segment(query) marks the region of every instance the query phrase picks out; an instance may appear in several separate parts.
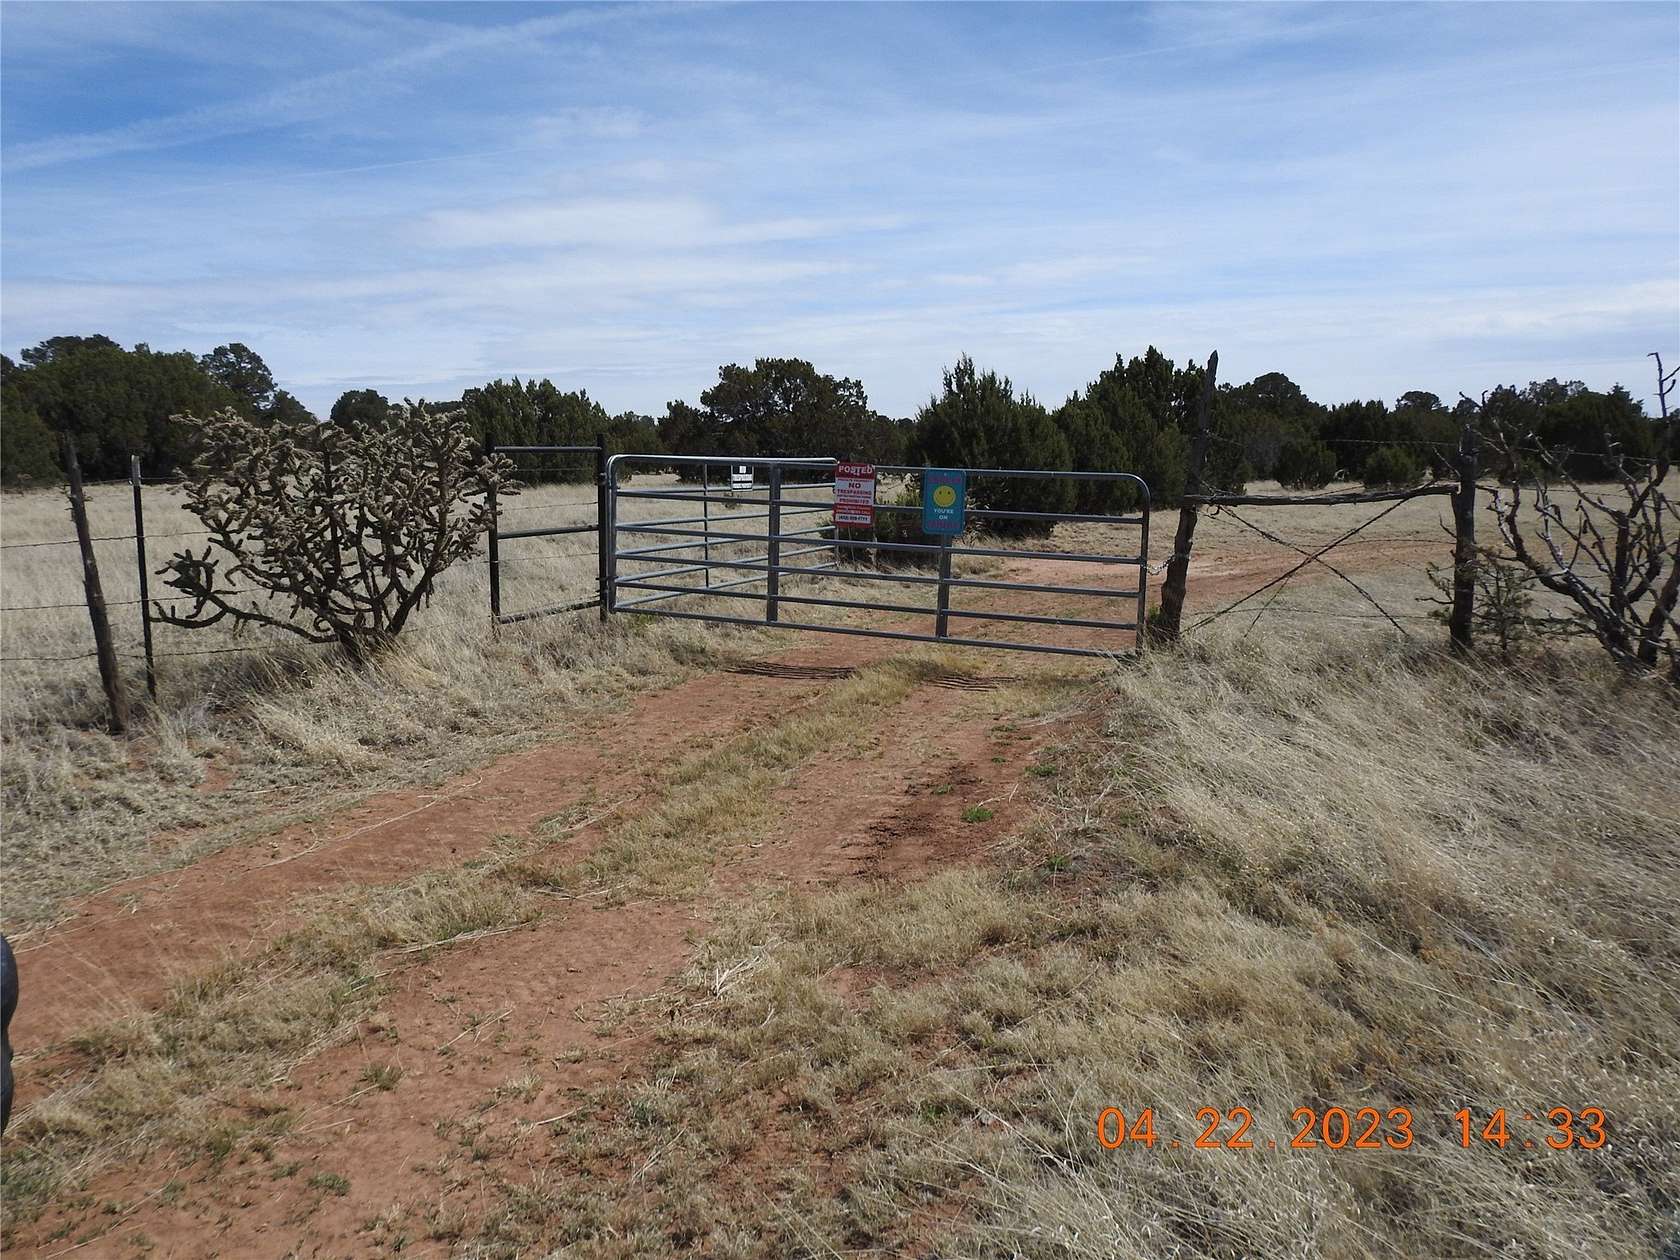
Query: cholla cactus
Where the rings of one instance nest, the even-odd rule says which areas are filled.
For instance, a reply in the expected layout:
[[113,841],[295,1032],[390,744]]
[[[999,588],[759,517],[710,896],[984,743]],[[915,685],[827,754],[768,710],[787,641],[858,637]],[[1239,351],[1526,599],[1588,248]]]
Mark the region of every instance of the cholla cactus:
[[463,415],[428,413],[423,402],[393,408],[388,423],[355,431],[316,425],[264,427],[227,410],[199,424],[200,451],[188,475],[186,506],[205,524],[211,538],[202,555],[182,550],[160,572],[166,584],[193,601],[183,614],[172,604],[154,603],[156,617],[170,624],[205,628],[231,617],[236,623],[278,627],[316,643],[338,643],[358,661],[397,637],[442,570],[471,553],[490,522],[487,491],[509,492],[511,466],[503,457],[474,458]]

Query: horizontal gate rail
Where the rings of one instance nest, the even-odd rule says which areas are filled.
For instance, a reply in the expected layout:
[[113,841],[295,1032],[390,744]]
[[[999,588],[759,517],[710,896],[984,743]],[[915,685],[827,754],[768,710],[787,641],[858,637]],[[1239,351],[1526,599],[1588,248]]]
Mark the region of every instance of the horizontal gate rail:
[[[662,519],[662,523],[671,525],[684,524],[706,524],[712,519],[708,516],[697,516]],[[726,519],[731,522],[746,520],[770,519],[771,512],[740,513],[731,511]],[[805,514],[814,512],[827,513],[832,509],[827,505],[818,505],[810,508],[792,511],[782,510],[782,516]],[[620,532],[629,533],[639,532],[634,522],[619,525]],[[716,497],[707,502],[717,502]]]
[[[1112,658],[1120,654],[1111,650],[1071,647],[913,633],[890,630],[788,621],[784,619],[776,623],[778,628],[804,630],[864,637],[871,637],[946,645],[1026,651],[1083,657]],[[761,628],[766,624],[762,619],[738,617],[713,612],[690,612],[674,609],[657,610],[656,615]],[[693,592],[704,596],[707,592],[703,587]]]
[[[1041,593],[1136,599],[1140,593],[1136,587],[1124,589],[1043,584],[1000,580],[954,577],[943,579],[934,576],[875,571],[842,570],[826,566],[807,568],[792,566],[776,566],[780,571],[847,580],[937,586],[943,583],[951,587],[1021,591]],[[746,560],[731,561],[718,559],[682,566],[683,572],[706,567],[740,569],[768,572],[771,567],[760,557],[757,562]],[[632,574],[636,580],[662,576],[661,572]],[[705,595],[707,587],[683,588],[690,593]],[[626,585],[632,579],[620,577],[617,584]],[[916,611],[936,611],[931,605]],[[810,550],[829,550],[828,545]]]
[[[1100,523],[1114,525],[1143,524],[1143,516],[1114,516],[1099,514],[1051,513],[993,509],[968,508],[965,514],[969,517],[983,519],[1031,520],[1057,523]],[[874,510],[878,513],[885,512],[920,515],[923,509],[918,505],[906,505],[877,503]]]
[[811,529],[759,535],[752,534],[697,531],[680,529],[674,530],[644,527],[623,527],[619,533],[647,533],[699,538],[703,541],[659,544],[618,551],[619,559],[638,559],[675,550],[698,548],[706,542],[767,542],[771,541],[796,542],[821,535],[832,526],[820,526]]
[[[698,572],[710,568],[751,569],[767,575],[773,568],[765,562],[765,557],[756,557],[757,563],[747,561],[699,560],[666,569],[640,572],[618,578],[618,585],[626,585],[631,579],[642,580]],[[775,570],[781,572],[804,573],[821,573],[827,571],[824,566],[810,567],[776,565]],[[830,551],[830,546],[824,545],[819,547],[802,548],[784,554],[784,558],[799,555]],[[684,589],[690,592],[704,593],[709,587],[689,587]],[[762,581],[767,579],[760,577],[752,580]]]
[[[837,528],[832,520],[835,461],[762,457],[619,455],[607,460],[608,513],[602,535],[607,608],[742,626],[764,626],[897,640],[1093,657],[1114,657],[1116,648],[1011,640],[951,631],[951,624],[1066,627],[1091,631],[1132,633],[1141,651],[1146,595],[1150,495],[1148,485],[1131,473],[967,469],[970,485],[996,478],[1128,483],[1141,506],[1111,513],[969,507],[964,515],[981,531],[992,521],[1036,524],[1087,523],[1139,529],[1137,552],[1062,551],[1040,546],[967,545],[955,538],[921,542],[887,540]],[[969,557],[1137,569],[1136,580],[1112,586],[952,575],[952,560]],[[1136,614],[1127,619],[1091,612],[1060,614],[1039,608],[950,607],[953,590],[1029,593],[1135,602]],[[783,612],[808,607],[930,618],[932,632],[787,619]],[[849,585],[927,588],[933,602],[925,604],[806,586],[788,589],[785,580],[838,580]],[[625,462],[664,467],[701,482],[699,486],[621,488],[618,483]],[[766,469],[769,485],[736,491],[713,483],[708,470],[722,467]],[[938,575],[868,568],[869,558],[888,555],[937,564]],[[659,501],[703,505],[702,514],[627,517],[632,500],[655,510]],[[757,602],[763,615],[750,617],[707,607],[671,606],[684,599]],[[921,514],[920,506],[877,502],[874,511],[886,517]],[[876,473],[917,477],[924,468],[878,464]],[[788,529],[782,517],[828,516],[810,528]],[[764,533],[740,528],[748,521],[767,521]],[[823,555],[817,565],[788,562]],[[623,546],[632,537],[661,540]],[[715,582],[717,573],[738,575]],[[765,554],[741,555],[759,547]]]
[[[1135,630],[1135,622],[1063,617],[992,610],[951,608],[944,610],[947,616],[974,620],[1063,625],[1110,630]],[[933,614],[941,610],[932,605],[908,605],[871,601],[840,599],[792,594],[782,591],[776,597],[778,602],[917,615]],[[703,588],[644,582],[632,579],[619,579],[620,588],[643,589],[690,595],[697,594],[716,595],[726,589],[762,579],[747,578]],[[765,592],[731,591],[719,597],[737,599],[766,600],[771,597]],[[795,573],[813,571],[788,568],[785,572]],[[621,602],[618,607],[631,606]]]
[[[925,554],[937,557],[943,550],[954,556],[964,555],[1126,565],[1138,566],[1141,557],[1018,549],[951,546],[943,547],[937,544],[892,543],[860,539],[837,538],[833,542],[834,546],[853,549]],[[800,533],[782,533],[766,535],[647,526],[625,527],[619,531],[672,536],[703,538],[721,542],[744,541],[786,541],[802,537]],[[619,551],[619,557],[633,556],[635,552]]]

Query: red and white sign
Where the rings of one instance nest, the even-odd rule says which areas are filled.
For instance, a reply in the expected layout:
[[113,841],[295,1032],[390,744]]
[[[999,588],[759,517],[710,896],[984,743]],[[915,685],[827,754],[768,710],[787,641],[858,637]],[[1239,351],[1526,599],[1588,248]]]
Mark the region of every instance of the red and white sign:
[[876,469],[874,465],[865,463],[838,463],[835,472],[833,511],[834,525],[857,526],[873,526],[875,516]]

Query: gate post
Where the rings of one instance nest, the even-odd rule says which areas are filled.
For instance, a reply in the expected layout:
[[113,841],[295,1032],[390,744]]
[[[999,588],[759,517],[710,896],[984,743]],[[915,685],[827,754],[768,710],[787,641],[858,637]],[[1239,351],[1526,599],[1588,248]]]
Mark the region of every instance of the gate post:
[[1141,513],[1141,525],[1139,549],[1138,581],[1135,640],[1136,650],[1140,656],[1147,650],[1149,635],[1147,612],[1147,593],[1149,577],[1149,535],[1152,492],[1145,484]]
[[775,623],[779,618],[778,596],[779,592],[780,539],[781,529],[780,506],[782,483],[782,471],[780,463],[772,463],[768,472],[769,504],[768,527],[766,623]]
[[[487,489],[487,496],[490,521],[487,542],[490,603],[493,619],[499,621],[501,610],[499,560],[498,516],[499,512],[497,492],[493,484]],[[494,436],[487,433],[484,444],[484,456],[488,460],[494,457],[496,449]]]
[[1216,351],[1210,355],[1198,405],[1198,428],[1192,450],[1184,501],[1181,506],[1173,553],[1169,558],[1159,606],[1161,639],[1175,642],[1179,637],[1183,605],[1185,600],[1190,554],[1197,522],[1198,504],[1193,497],[1203,494],[1203,471],[1211,435],[1211,410],[1215,389],[1218,355]]
[[598,560],[598,599],[599,617],[604,622],[608,616],[608,549],[611,532],[608,528],[609,498],[606,437],[604,433],[597,433],[596,441],[597,521],[596,525]]
[[948,634],[948,617],[951,569],[951,536],[943,533],[940,538],[940,548],[938,560],[938,581],[936,603],[936,637],[945,638]]

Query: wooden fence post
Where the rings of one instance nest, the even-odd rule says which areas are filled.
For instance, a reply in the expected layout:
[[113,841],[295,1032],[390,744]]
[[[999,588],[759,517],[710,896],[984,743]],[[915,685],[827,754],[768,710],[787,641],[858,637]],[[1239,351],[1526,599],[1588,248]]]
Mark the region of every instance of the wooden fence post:
[[1455,531],[1453,598],[1449,627],[1452,648],[1459,653],[1472,649],[1476,567],[1478,562],[1475,531],[1475,514],[1478,468],[1477,434],[1473,419],[1467,417],[1462,429],[1455,462],[1459,483],[1452,496]]
[[82,478],[73,438],[66,434],[63,440],[63,452],[69,484],[70,505],[83,565],[85,595],[93,631],[102,684],[108,701],[111,734],[124,734],[128,724],[128,707],[111,638],[103,594],[87,518]]
[[[1175,641],[1179,638],[1191,549],[1198,516],[1198,504],[1188,500],[1182,503],[1173,552],[1169,559],[1159,607],[1159,622],[1154,634],[1162,641]],[[1203,473],[1212,431],[1211,409],[1216,379],[1218,356],[1216,350],[1210,356],[1198,405],[1198,427],[1192,450],[1185,492],[1186,496],[1203,494]]]

